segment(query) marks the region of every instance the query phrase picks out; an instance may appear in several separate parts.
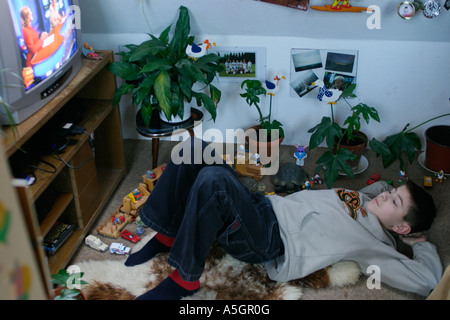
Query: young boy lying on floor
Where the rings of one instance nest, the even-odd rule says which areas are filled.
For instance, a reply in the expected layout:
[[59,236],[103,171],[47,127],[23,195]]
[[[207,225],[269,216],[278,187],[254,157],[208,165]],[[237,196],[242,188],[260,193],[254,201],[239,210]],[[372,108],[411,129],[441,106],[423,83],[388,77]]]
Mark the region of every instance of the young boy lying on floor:
[[[357,262],[364,273],[371,264],[380,267],[381,281],[393,287],[427,296],[440,280],[442,273],[442,267],[435,248],[421,232],[429,229],[436,214],[434,203],[430,195],[411,181],[395,189],[381,181],[358,191],[339,189],[302,191],[283,197],[275,195],[264,196],[260,193],[251,193],[240,181],[232,168],[217,157],[215,164],[175,164],[170,160],[140,214],[141,220],[158,233],[140,250],[129,257],[125,263],[128,267],[146,262],[161,252],[170,252],[167,262],[176,269],[173,273],[156,287],[137,299],[178,299],[194,294],[200,287],[199,281],[212,243],[217,240],[227,253],[238,259],[250,263],[263,263],[271,280],[283,282],[304,277],[313,272],[342,260],[351,260]],[[402,240],[413,247],[414,258],[410,259],[396,251],[395,241],[390,232],[398,233]],[[196,146],[203,149],[208,145],[188,140],[183,143],[182,152]]]

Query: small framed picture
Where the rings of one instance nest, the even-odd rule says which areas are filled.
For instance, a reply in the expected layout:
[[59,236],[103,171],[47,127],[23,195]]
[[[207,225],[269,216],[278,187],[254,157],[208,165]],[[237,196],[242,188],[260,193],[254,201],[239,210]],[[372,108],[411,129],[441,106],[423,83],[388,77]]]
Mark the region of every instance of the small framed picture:
[[266,48],[262,47],[216,47],[209,50],[209,52],[214,53],[221,57],[220,64],[223,64],[224,70],[218,74],[218,82],[241,82],[247,79],[253,79],[263,81],[266,76]]

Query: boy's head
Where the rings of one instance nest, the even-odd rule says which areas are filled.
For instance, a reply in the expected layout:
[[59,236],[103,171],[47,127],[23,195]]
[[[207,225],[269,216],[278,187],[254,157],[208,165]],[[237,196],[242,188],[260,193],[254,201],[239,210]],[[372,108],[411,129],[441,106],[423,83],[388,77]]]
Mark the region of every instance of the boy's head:
[[421,188],[411,181],[407,181],[404,185],[382,193],[368,203],[367,207],[372,213],[376,215],[382,225],[387,229],[403,235],[424,231],[430,228],[436,214],[433,198]]

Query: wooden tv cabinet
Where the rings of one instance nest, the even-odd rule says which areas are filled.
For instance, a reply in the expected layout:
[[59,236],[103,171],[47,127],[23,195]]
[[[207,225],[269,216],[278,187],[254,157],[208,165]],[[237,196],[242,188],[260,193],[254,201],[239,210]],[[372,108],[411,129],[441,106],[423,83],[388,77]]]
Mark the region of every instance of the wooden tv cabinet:
[[[101,211],[125,174],[125,166],[119,107],[113,105],[113,97],[116,90],[115,76],[108,71],[107,66],[113,59],[113,51],[98,51],[104,60],[91,60],[83,58],[82,68],[74,79],[44,107],[28,119],[16,126],[16,131],[3,127],[4,132],[15,142],[3,137],[3,144],[7,157],[12,158],[29,144],[39,144],[38,135],[42,129],[62,112],[78,112],[81,103],[84,111],[79,117],[80,121],[78,125],[86,129],[86,132],[94,137],[95,155],[94,159],[82,164],[93,155],[87,134],[70,137],[70,143],[60,155],[64,161],[52,154],[39,158],[50,163],[56,168],[54,173],[35,171],[37,183],[27,188],[28,204],[34,203],[51,186],[57,195],[54,204],[38,225],[38,233],[32,237],[35,242],[40,243],[56,221],[73,224],[76,228],[63,246],[52,255],[47,255],[49,270],[52,274],[65,267],[89,231]],[[37,222],[37,217],[28,217],[33,221]],[[81,166],[78,170],[70,168],[65,162],[74,168]],[[31,215],[37,215],[33,209]],[[42,246],[38,246],[38,250],[42,250]]]

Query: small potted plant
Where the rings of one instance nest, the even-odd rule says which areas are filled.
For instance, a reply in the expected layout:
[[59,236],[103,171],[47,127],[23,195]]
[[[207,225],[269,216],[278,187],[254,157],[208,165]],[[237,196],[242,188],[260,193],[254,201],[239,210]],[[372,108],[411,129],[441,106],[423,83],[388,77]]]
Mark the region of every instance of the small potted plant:
[[325,139],[328,150],[316,161],[318,165],[314,173],[317,173],[324,168],[324,178],[328,187],[331,188],[338,176],[339,172],[343,172],[346,176],[354,177],[353,170],[358,166],[359,160],[367,145],[368,139],[366,135],[360,131],[361,125],[361,117],[368,125],[371,119],[380,122],[380,118],[376,109],[363,103],[359,103],[353,107],[346,98],[357,98],[353,91],[357,85],[353,84],[345,88],[337,101],[341,99],[347,103],[351,112],[344,122],[342,126],[335,121],[333,108],[335,103],[330,103],[331,109],[331,117],[323,117],[320,123],[315,126],[308,131],[311,135],[309,145],[309,149],[311,150],[319,146]]
[[[272,114],[272,102],[273,94],[269,93],[270,99],[269,112],[267,116],[264,116],[259,105],[260,101],[261,101],[260,96],[264,96],[267,92],[260,80],[247,79],[242,82],[241,87],[245,92],[239,95],[244,98],[249,106],[255,106],[258,112],[259,118],[259,124],[251,127],[247,132],[250,130],[256,130],[256,137],[250,133],[247,137],[250,146],[254,146],[251,150],[256,150],[259,154],[265,147],[265,155],[271,156],[272,145],[276,144],[280,145],[284,139],[285,135],[282,123],[277,120],[271,118]],[[264,136],[261,134],[267,134]]]
[[55,274],[51,275],[51,282],[57,286],[54,290],[54,300],[87,300],[87,298],[83,291],[82,291],[75,286],[72,279],[76,279],[79,285],[89,284],[87,282],[81,279],[85,273],[80,272],[71,274],[65,269],[61,269]]
[[[414,160],[415,152],[421,150],[422,145],[419,136],[413,131],[416,129],[427,123],[443,117],[450,116],[450,112],[427,120],[412,128],[408,129],[410,125],[409,123],[399,132],[388,136],[382,142],[374,138],[369,142],[370,148],[378,154],[376,155],[381,155],[384,168],[386,168],[397,160],[399,161],[399,167],[401,171],[405,171],[405,160],[407,159],[411,165]],[[440,170],[438,169],[434,171]]]
[[[221,97],[221,91],[211,84],[217,73],[223,68],[219,63],[220,57],[212,53],[204,55],[198,58],[193,58],[189,56],[186,49],[194,43],[194,36],[190,36],[190,19],[187,7],[181,6],[179,15],[173,35],[171,40],[169,34],[172,26],[167,27],[158,37],[150,34],[151,39],[138,45],[131,44],[124,46],[130,51],[117,53],[122,59],[109,65],[109,70],[115,75],[123,79],[125,83],[118,88],[114,97],[114,105],[116,105],[124,95],[131,94],[133,102],[140,108],[145,125],[149,127],[153,112],[156,108],[160,113],[162,121],[173,122],[176,116],[180,117],[179,123],[186,120],[185,116],[190,117],[190,106],[186,113],[187,104],[195,99],[197,106],[203,105],[214,121],[216,117],[216,109]],[[194,84],[202,87],[194,91]],[[209,95],[205,92],[209,91]]]

